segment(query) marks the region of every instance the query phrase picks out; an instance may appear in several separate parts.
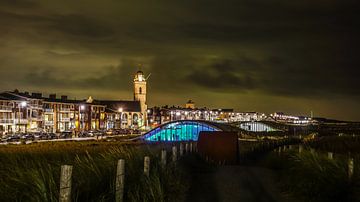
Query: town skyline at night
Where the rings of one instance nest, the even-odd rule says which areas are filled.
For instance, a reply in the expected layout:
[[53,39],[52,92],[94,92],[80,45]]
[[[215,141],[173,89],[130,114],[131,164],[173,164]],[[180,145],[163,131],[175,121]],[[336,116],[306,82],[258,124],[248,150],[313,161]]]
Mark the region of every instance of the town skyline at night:
[[128,202],[149,201],[174,202],[251,202],[255,201],[268,202],[351,202],[360,201],[360,90],[359,86],[360,64],[360,41],[359,0],[303,0],[299,1],[279,0],[156,0],[0,0],[0,201],[57,201],[61,202],[80,201]]
[[280,1],[268,2],[260,1],[228,1],[227,3],[198,1],[191,4],[161,1],[156,4],[121,2],[80,1],[76,3],[37,1],[0,1],[0,8],[1,43],[0,54],[0,92],[17,89],[22,91],[64,94],[72,98],[83,99],[92,96],[101,99],[115,99],[128,100],[132,98],[132,76],[140,63],[146,75],[151,74],[148,87],[149,93],[148,102],[149,106],[174,105],[182,105],[189,99],[195,101],[197,105],[212,108],[233,108],[238,111],[257,111],[267,113],[278,111],[299,115],[309,115],[312,110],[315,117],[324,117],[334,119],[360,121],[360,93],[357,86],[359,72],[358,45],[355,17],[357,1],[317,1],[288,2]]

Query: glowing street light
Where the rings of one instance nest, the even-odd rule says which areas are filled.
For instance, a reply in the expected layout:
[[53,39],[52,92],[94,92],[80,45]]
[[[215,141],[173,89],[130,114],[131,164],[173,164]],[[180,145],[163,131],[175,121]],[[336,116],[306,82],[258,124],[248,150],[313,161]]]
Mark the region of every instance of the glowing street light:
[[[85,105],[80,105],[79,110],[79,124],[80,122],[81,111],[84,111],[85,109]],[[84,125],[84,117],[82,117],[82,128],[83,132],[85,128]]]
[[19,124],[18,129],[20,133],[20,126],[21,118],[20,120],[21,112],[21,108],[23,108],[27,106],[27,105],[26,101],[22,101],[19,106],[19,115],[18,119],[19,119],[18,124],[18,126]]
[[22,106],[20,107],[26,107],[27,105],[28,104],[24,101],[23,102],[22,101],[20,105]]
[[118,111],[120,114],[120,129],[122,129],[122,115],[123,109],[121,106],[118,110]]

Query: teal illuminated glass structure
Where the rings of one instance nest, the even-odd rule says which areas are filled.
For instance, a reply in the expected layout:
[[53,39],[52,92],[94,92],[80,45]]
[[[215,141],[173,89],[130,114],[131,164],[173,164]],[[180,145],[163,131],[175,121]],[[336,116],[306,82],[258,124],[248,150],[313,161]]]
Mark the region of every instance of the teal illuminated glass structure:
[[198,140],[198,136],[201,131],[220,131],[220,129],[215,126],[211,125],[211,124],[199,121],[173,121],[175,122],[170,122],[160,126],[150,131],[143,136],[143,140],[144,139],[148,141],[196,141]]
[[243,129],[247,131],[258,132],[267,132],[278,131],[278,130],[266,124],[259,122],[244,122],[239,125],[239,128]]

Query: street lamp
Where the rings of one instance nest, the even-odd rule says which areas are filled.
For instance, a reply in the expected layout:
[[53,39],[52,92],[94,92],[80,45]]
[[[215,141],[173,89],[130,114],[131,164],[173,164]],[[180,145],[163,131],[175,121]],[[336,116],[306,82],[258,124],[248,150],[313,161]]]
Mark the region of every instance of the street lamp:
[[22,101],[19,105],[19,109],[18,124],[18,130],[20,133],[20,120],[21,122],[20,118],[21,112],[21,108],[23,108],[27,106],[27,103],[24,101]]
[[[81,111],[83,111],[85,110],[85,106],[84,105],[80,105],[79,112],[79,121],[80,123]],[[81,127],[84,132],[85,127],[84,129],[84,118],[86,117],[82,117],[81,123],[82,121],[82,127]]]
[[120,114],[120,129],[122,129],[122,115],[123,109],[121,106],[118,110],[118,111]]
[[21,107],[26,107],[27,105],[28,104],[24,101],[22,102],[21,103]]

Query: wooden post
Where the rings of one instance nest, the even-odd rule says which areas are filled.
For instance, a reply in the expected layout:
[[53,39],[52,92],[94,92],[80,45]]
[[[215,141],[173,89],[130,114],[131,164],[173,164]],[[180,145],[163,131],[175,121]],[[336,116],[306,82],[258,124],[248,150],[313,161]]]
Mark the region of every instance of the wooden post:
[[299,154],[301,154],[303,150],[303,145],[299,145]]
[[187,142],[185,145],[185,153],[188,153],[189,151],[189,144]]
[[166,165],[166,151],[164,148],[161,152],[161,164],[164,168]]
[[144,159],[144,172],[145,176],[149,177],[150,165],[150,157],[149,156],[145,156]]
[[328,159],[332,160],[333,158],[333,153],[332,152],[328,152]]
[[190,153],[194,152],[193,151],[193,144],[194,143],[190,142]]
[[180,150],[179,148],[180,152],[180,156],[183,156],[184,151],[184,147],[183,143],[180,143]]
[[285,153],[286,149],[286,145],[283,146],[283,150]]
[[172,161],[175,162],[176,162],[177,158],[177,150],[176,146],[173,146],[172,149]]
[[123,159],[119,159],[121,160],[118,160],[117,168],[116,179],[116,192],[115,197],[116,195],[115,201],[117,202],[121,202],[123,201],[124,189],[125,170],[125,160]]
[[354,172],[354,159],[352,158],[350,158],[348,162],[348,175],[350,180],[351,180]]
[[281,147],[278,147],[278,153],[281,154]]
[[73,166],[71,165],[62,165],[61,167],[60,186],[59,202],[70,202],[71,200],[71,186],[72,170]]
[[293,149],[292,148],[292,145],[289,145],[289,150]]

